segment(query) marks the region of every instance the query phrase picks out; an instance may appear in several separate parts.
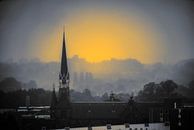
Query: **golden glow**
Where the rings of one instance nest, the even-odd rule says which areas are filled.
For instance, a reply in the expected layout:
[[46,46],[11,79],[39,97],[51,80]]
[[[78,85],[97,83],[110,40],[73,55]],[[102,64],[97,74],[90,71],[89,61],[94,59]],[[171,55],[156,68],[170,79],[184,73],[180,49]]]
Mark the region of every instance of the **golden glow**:
[[[38,54],[40,59],[43,61],[49,62],[50,61],[59,61],[59,60],[61,56],[62,41],[62,37],[61,35],[63,34],[57,33],[53,34],[49,34],[51,35],[49,36],[48,37],[43,39],[41,43],[43,44],[39,46],[38,50],[39,54]],[[49,35],[48,33],[47,35]]]
[[[154,33],[151,27],[147,26],[147,24],[139,19],[131,17],[130,18],[124,17],[117,15],[113,15],[102,13],[95,13],[95,15],[87,13],[76,17],[68,22],[65,27],[66,34],[67,52],[68,57],[71,57],[75,55],[80,55],[78,56],[84,58],[88,61],[93,62],[98,62],[109,59],[114,58],[122,59],[129,58],[136,59],[144,63],[150,63],[155,62],[158,54],[156,48],[158,48],[155,43],[158,42],[155,38]],[[58,61],[60,60],[62,40],[62,30],[52,35],[50,34],[43,40],[44,48],[46,44],[46,49],[41,49],[40,52],[40,59],[44,61]]]

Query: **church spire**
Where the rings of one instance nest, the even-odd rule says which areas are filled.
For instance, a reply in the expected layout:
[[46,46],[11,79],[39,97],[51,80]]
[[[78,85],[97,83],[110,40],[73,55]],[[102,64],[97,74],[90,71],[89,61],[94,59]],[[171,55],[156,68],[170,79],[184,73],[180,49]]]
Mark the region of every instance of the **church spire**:
[[68,69],[67,58],[66,51],[65,36],[65,32],[63,32],[63,40],[62,51],[61,64],[61,68],[59,77],[60,83],[65,84],[67,84],[69,80],[69,74]]
[[65,38],[65,34],[63,31],[63,40],[62,53],[61,64],[61,68],[59,76],[59,102],[69,103],[70,99],[69,92],[69,74],[68,69],[67,58],[66,51]]

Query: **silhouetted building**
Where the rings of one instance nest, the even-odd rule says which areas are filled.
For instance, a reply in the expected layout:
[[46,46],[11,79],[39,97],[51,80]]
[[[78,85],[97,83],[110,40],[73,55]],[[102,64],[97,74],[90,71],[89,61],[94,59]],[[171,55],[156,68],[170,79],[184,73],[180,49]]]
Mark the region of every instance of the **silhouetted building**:
[[[63,45],[62,49],[61,68],[59,76],[59,86],[58,99],[55,92],[55,90],[53,87],[53,92],[51,104],[51,118],[56,121],[56,127],[61,128],[59,127],[63,128],[66,126],[76,127],[81,126],[102,125],[111,124],[119,124],[128,122],[129,123],[143,123],[151,121],[154,122],[160,122],[160,119],[165,117],[160,117],[164,115],[163,114],[159,114],[163,111],[163,103],[138,103],[134,102],[132,98],[127,102],[121,102],[117,100],[116,99],[113,93],[112,93],[110,97],[111,99],[110,101],[102,102],[71,102],[70,98],[69,87],[69,80],[70,82],[69,76],[67,60],[66,52],[65,39],[65,34],[63,34]],[[85,79],[83,74],[81,73],[80,79],[83,81]],[[88,79],[92,79],[92,75],[88,73],[87,74]],[[164,121],[163,119],[162,122]]]

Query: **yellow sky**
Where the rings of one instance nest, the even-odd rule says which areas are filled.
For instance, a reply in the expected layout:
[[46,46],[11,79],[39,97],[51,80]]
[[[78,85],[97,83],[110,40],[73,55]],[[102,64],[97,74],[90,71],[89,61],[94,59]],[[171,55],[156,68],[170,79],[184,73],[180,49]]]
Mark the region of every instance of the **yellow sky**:
[[[94,15],[89,13],[84,15],[75,17],[68,22],[65,27],[66,36],[67,52],[68,57],[71,57],[75,55],[80,55],[78,56],[84,58],[90,62],[99,62],[104,60],[108,60],[112,58],[124,59],[129,58],[136,59],[143,63],[151,63],[156,61],[158,53],[156,48],[156,43],[161,41],[155,37],[155,33],[152,27],[145,21],[141,21],[141,19],[134,18],[132,17],[128,18],[113,14],[112,15],[108,14],[96,14]],[[42,38],[42,42],[44,49],[40,46],[39,54],[39,58],[44,61],[58,61],[60,60],[62,40],[62,29],[55,29],[58,30],[52,33],[48,33],[46,37]]]

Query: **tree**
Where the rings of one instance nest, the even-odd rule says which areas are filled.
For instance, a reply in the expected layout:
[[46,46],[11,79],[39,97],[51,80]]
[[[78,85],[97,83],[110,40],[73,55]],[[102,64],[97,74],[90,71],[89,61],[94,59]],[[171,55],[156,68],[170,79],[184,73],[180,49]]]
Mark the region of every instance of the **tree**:
[[189,89],[193,89],[194,91],[194,80],[190,81],[188,85],[189,87]]
[[139,91],[138,96],[136,97],[138,100],[147,101],[158,101],[164,98],[172,96],[181,96],[174,91],[178,88],[178,86],[174,81],[170,80],[165,80],[167,81],[162,81],[161,83],[157,84],[153,82],[151,82],[145,85],[143,90]]
[[156,84],[153,82],[151,82],[147,84],[144,86],[144,94],[146,94],[152,96],[156,93],[155,92]]
[[8,77],[4,79],[0,82],[0,90],[4,91],[5,92],[14,91],[18,90],[22,88],[22,83],[16,80],[16,79],[12,77]]
[[168,81],[161,82],[160,85],[163,89],[166,95],[165,96],[169,97],[174,91],[174,90],[178,88],[178,86],[175,82],[171,80],[166,80]]

